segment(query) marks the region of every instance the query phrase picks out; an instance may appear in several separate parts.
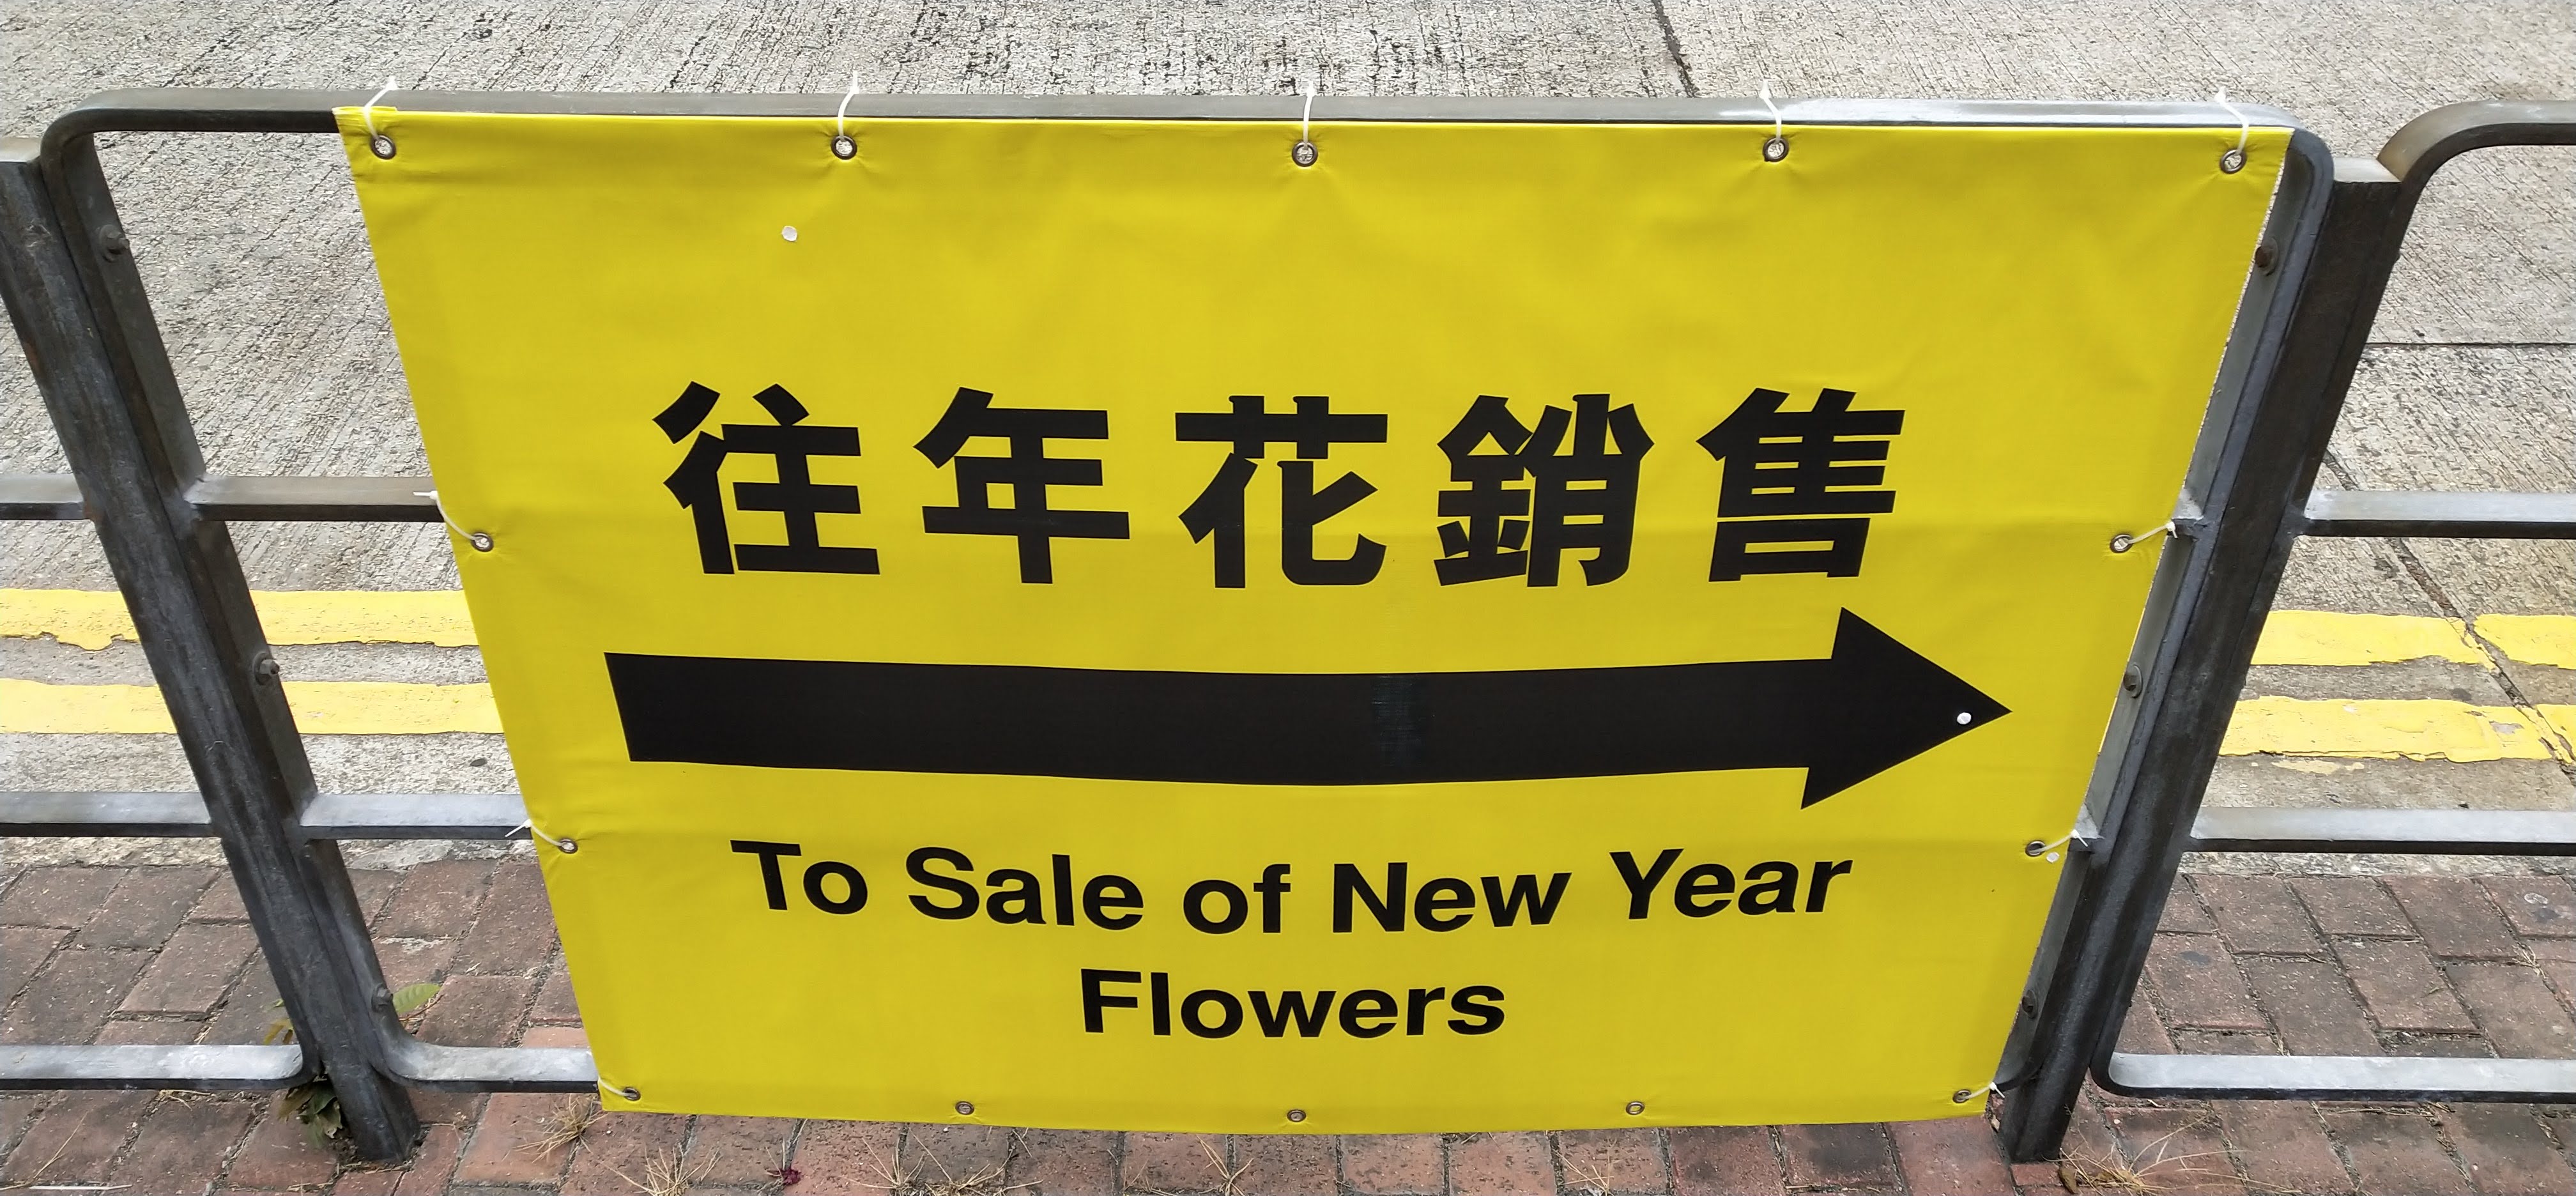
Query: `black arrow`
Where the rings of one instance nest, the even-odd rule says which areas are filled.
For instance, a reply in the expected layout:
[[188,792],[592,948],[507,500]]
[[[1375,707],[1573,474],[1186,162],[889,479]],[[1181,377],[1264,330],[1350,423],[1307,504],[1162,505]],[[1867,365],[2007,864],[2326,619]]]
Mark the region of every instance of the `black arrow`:
[[1759,768],[1807,768],[1807,806],[2007,713],[2002,705],[1845,610],[1830,658],[1611,668],[1394,674],[1245,674],[608,654],[606,662],[632,760],[775,767],[1256,784],[1345,785],[1583,777]]

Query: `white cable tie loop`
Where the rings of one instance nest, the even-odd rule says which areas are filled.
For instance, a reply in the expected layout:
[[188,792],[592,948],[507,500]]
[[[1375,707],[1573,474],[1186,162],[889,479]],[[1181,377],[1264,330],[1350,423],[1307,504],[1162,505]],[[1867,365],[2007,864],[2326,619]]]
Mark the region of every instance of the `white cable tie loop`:
[[577,843],[570,838],[558,839],[533,826],[532,820],[525,820],[512,829],[511,834],[524,830],[528,832],[532,839],[546,843],[564,854],[574,854],[578,851]]
[[2075,833],[2071,829],[2068,834],[2052,842],[2043,843],[2035,840],[2026,845],[2025,854],[2034,858],[2044,858],[2047,862],[2056,863],[2061,857],[2061,851],[2073,840]]
[[444,509],[436,490],[429,491],[413,492],[414,496],[430,498],[444,525],[456,535],[464,539],[478,551],[489,552],[493,546],[493,538],[487,533],[471,532],[455,522]]
[[2227,111],[2230,116],[2236,118],[2240,125],[2240,139],[2237,148],[2240,153],[2246,150],[2250,142],[2250,119],[2229,101],[2223,89],[2214,94],[2213,102]]
[[1997,1084],[1990,1082],[1976,1089],[1962,1089],[1955,1092],[1952,1097],[1954,1103],[1965,1105],[2000,1090]]
[[2173,533],[2177,527],[2171,519],[2156,527],[2137,534],[2123,532],[2112,537],[2109,546],[2110,551],[2116,554],[2126,553],[2156,537]]
[[[856,157],[856,142],[848,133],[846,126],[846,111],[860,87],[860,74],[854,70],[849,86],[836,110],[835,132],[829,143],[833,156],[845,162]],[[793,240],[791,235],[786,239]]]
[[1301,114],[1299,140],[1292,146],[1291,157],[1293,163],[1300,168],[1313,167],[1319,158],[1319,150],[1311,140],[1311,122],[1312,108],[1316,93],[1315,87],[1309,83],[1304,89],[1304,102]]
[[2250,119],[2227,99],[2223,89],[2213,95],[2213,103],[2225,109],[2229,115],[2237,119],[2240,126],[2240,140],[2235,148],[2221,155],[2220,164],[2222,172],[2232,174],[2241,171],[2247,162],[2247,153],[2250,142]]
[[1774,119],[1774,132],[1762,145],[1762,159],[1767,162],[1778,162],[1786,158],[1788,151],[1788,144],[1785,138],[1785,125],[1781,112],[1772,98],[1771,81],[1766,78],[1761,83],[1759,97]]
[[380,135],[373,119],[372,110],[384,96],[397,89],[397,80],[389,76],[383,86],[362,105],[361,115],[371,141]]

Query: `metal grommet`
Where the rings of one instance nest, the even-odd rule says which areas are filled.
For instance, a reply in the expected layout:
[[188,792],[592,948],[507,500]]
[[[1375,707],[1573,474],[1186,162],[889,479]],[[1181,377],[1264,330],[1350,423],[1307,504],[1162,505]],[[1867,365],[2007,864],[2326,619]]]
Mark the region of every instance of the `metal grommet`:
[[1312,167],[1319,160],[1319,149],[1310,141],[1301,140],[1292,147],[1291,156],[1292,162],[1299,167]]
[[2034,839],[2028,842],[2025,847],[2025,855],[2033,857],[2037,857],[2041,855],[2047,850],[2048,844],[2043,841]]
[[2277,263],[2277,251],[2271,243],[2266,242],[2258,245],[2254,254],[2253,263],[2257,270],[2266,273],[2271,272]]
[[377,158],[390,160],[396,156],[396,144],[390,136],[382,133],[377,133],[370,138],[370,148]]
[[1955,1090],[1952,1096],[1953,1103],[1965,1104],[1972,1100],[1976,1094],[1976,1090],[1966,1089]]
[[1765,140],[1762,149],[1762,156],[1765,162],[1780,162],[1788,155],[1789,147],[1785,137],[1775,134]]
[[1302,1123],[1306,1118],[1307,1114],[1303,1109],[1293,1108],[1286,1111],[1286,1119],[1292,1123]]
[[1646,1108],[1645,1101],[1629,1101],[1625,1107],[1625,1112],[1632,1117],[1642,1115]]
[[2132,664],[2125,672],[2123,678],[2123,692],[2133,695],[2137,694],[2142,688],[2142,676],[2138,668]]
[[569,855],[577,852],[578,846],[574,839],[567,837],[565,838],[551,840],[561,853]]
[[2231,148],[2222,154],[2219,160],[2219,167],[2223,173],[2232,174],[2240,172],[2247,165],[2247,155],[2242,148]]
[[2131,550],[2137,542],[2136,538],[2126,532],[2113,535],[2108,546],[2111,552],[2117,554],[2123,554]]
[[973,1102],[968,1100],[958,1100],[954,1106],[957,1113],[962,1116],[972,1116],[975,1112],[975,1106]]
[[493,550],[495,542],[492,536],[487,533],[478,531],[469,534],[467,538],[471,546],[476,550],[482,552],[489,552]]
[[836,158],[847,161],[854,158],[856,153],[855,140],[845,133],[838,133],[831,140],[831,151]]
[[616,1091],[624,1099],[631,1102],[640,1101],[641,1097],[640,1090],[631,1086],[621,1088]]

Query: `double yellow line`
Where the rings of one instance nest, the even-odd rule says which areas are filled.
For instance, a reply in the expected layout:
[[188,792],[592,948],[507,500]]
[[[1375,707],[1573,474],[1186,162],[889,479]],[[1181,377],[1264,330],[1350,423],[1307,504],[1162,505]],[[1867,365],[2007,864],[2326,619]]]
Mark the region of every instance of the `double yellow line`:
[[[2225,754],[2473,761],[2514,759],[2576,761],[2576,705],[2492,706],[2445,700],[2306,700],[2265,696],[2240,703],[2222,750]],[[2255,656],[2258,665],[2355,666],[2433,659],[2497,670],[2505,663],[2576,670],[2576,615],[2484,615],[2471,622],[2436,617],[2279,610],[2271,616]],[[282,591],[254,595],[268,639],[277,644],[378,643],[463,647],[477,642],[461,593],[454,591]],[[312,734],[497,733],[501,730],[488,685],[288,681],[284,690],[303,730]],[[156,687],[140,685],[66,685],[0,678],[0,734],[168,733],[172,728]],[[48,638],[94,651],[136,636],[120,596],[112,592],[0,588],[0,637]]]

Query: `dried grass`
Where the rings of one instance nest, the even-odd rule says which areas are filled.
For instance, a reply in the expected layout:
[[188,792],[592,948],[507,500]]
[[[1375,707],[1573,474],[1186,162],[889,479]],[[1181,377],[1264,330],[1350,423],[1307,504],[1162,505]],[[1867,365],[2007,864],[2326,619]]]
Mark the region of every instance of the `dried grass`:
[[544,1135],[535,1141],[521,1145],[519,1150],[537,1154],[543,1154],[570,1147],[581,1140],[587,1131],[604,1113],[595,1095],[580,1095],[569,1098],[556,1107],[540,1125]]
[[1009,1162],[1021,1152],[1021,1138],[1014,1132],[1002,1164],[980,1169],[961,1175],[952,1172],[935,1153],[925,1149],[917,1153],[939,1172],[935,1177],[924,1171],[917,1171],[906,1165],[901,1158],[876,1160],[876,1182],[859,1185],[886,1192],[890,1196],[998,1196],[1033,1187],[1033,1183],[1003,1184]]
[[615,1172],[646,1196],[681,1196],[697,1183],[708,1177],[712,1170],[712,1160],[693,1159],[676,1150],[655,1151],[646,1159],[643,1176],[640,1180],[621,1171]]
[[1574,1181],[1570,1186],[1579,1192],[1587,1193],[1591,1196],[1606,1196],[1612,1189],[1611,1179],[1606,1169],[1596,1170],[1582,1163],[1569,1160],[1564,1165],[1569,1178]]
[[1252,1168],[1250,1162],[1229,1167],[1212,1137],[1200,1136],[1198,1145],[1210,1167],[1214,1180],[1212,1186],[1173,1190],[1150,1188],[1135,1189],[1141,1196],[1241,1196],[1241,1183]]
[[[2240,1180],[2222,1152],[2170,1153],[2172,1138],[2187,1131],[2214,1126],[2214,1118],[2206,1114],[2185,1123],[2133,1152],[2115,1145],[2103,1156],[2081,1149],[2068,1150],[2057,1165],[2060,1184],[2067,1192],[2106,1191],[2146,1194],[2162,1192],[2173,1186],[2191,1186],[2209,1180],[2232,1186],[2242,1183],[2252,1191],[2267,1191],[2262,1185]],[[2193,1162],[2215,1158],[2216,1167]]]

